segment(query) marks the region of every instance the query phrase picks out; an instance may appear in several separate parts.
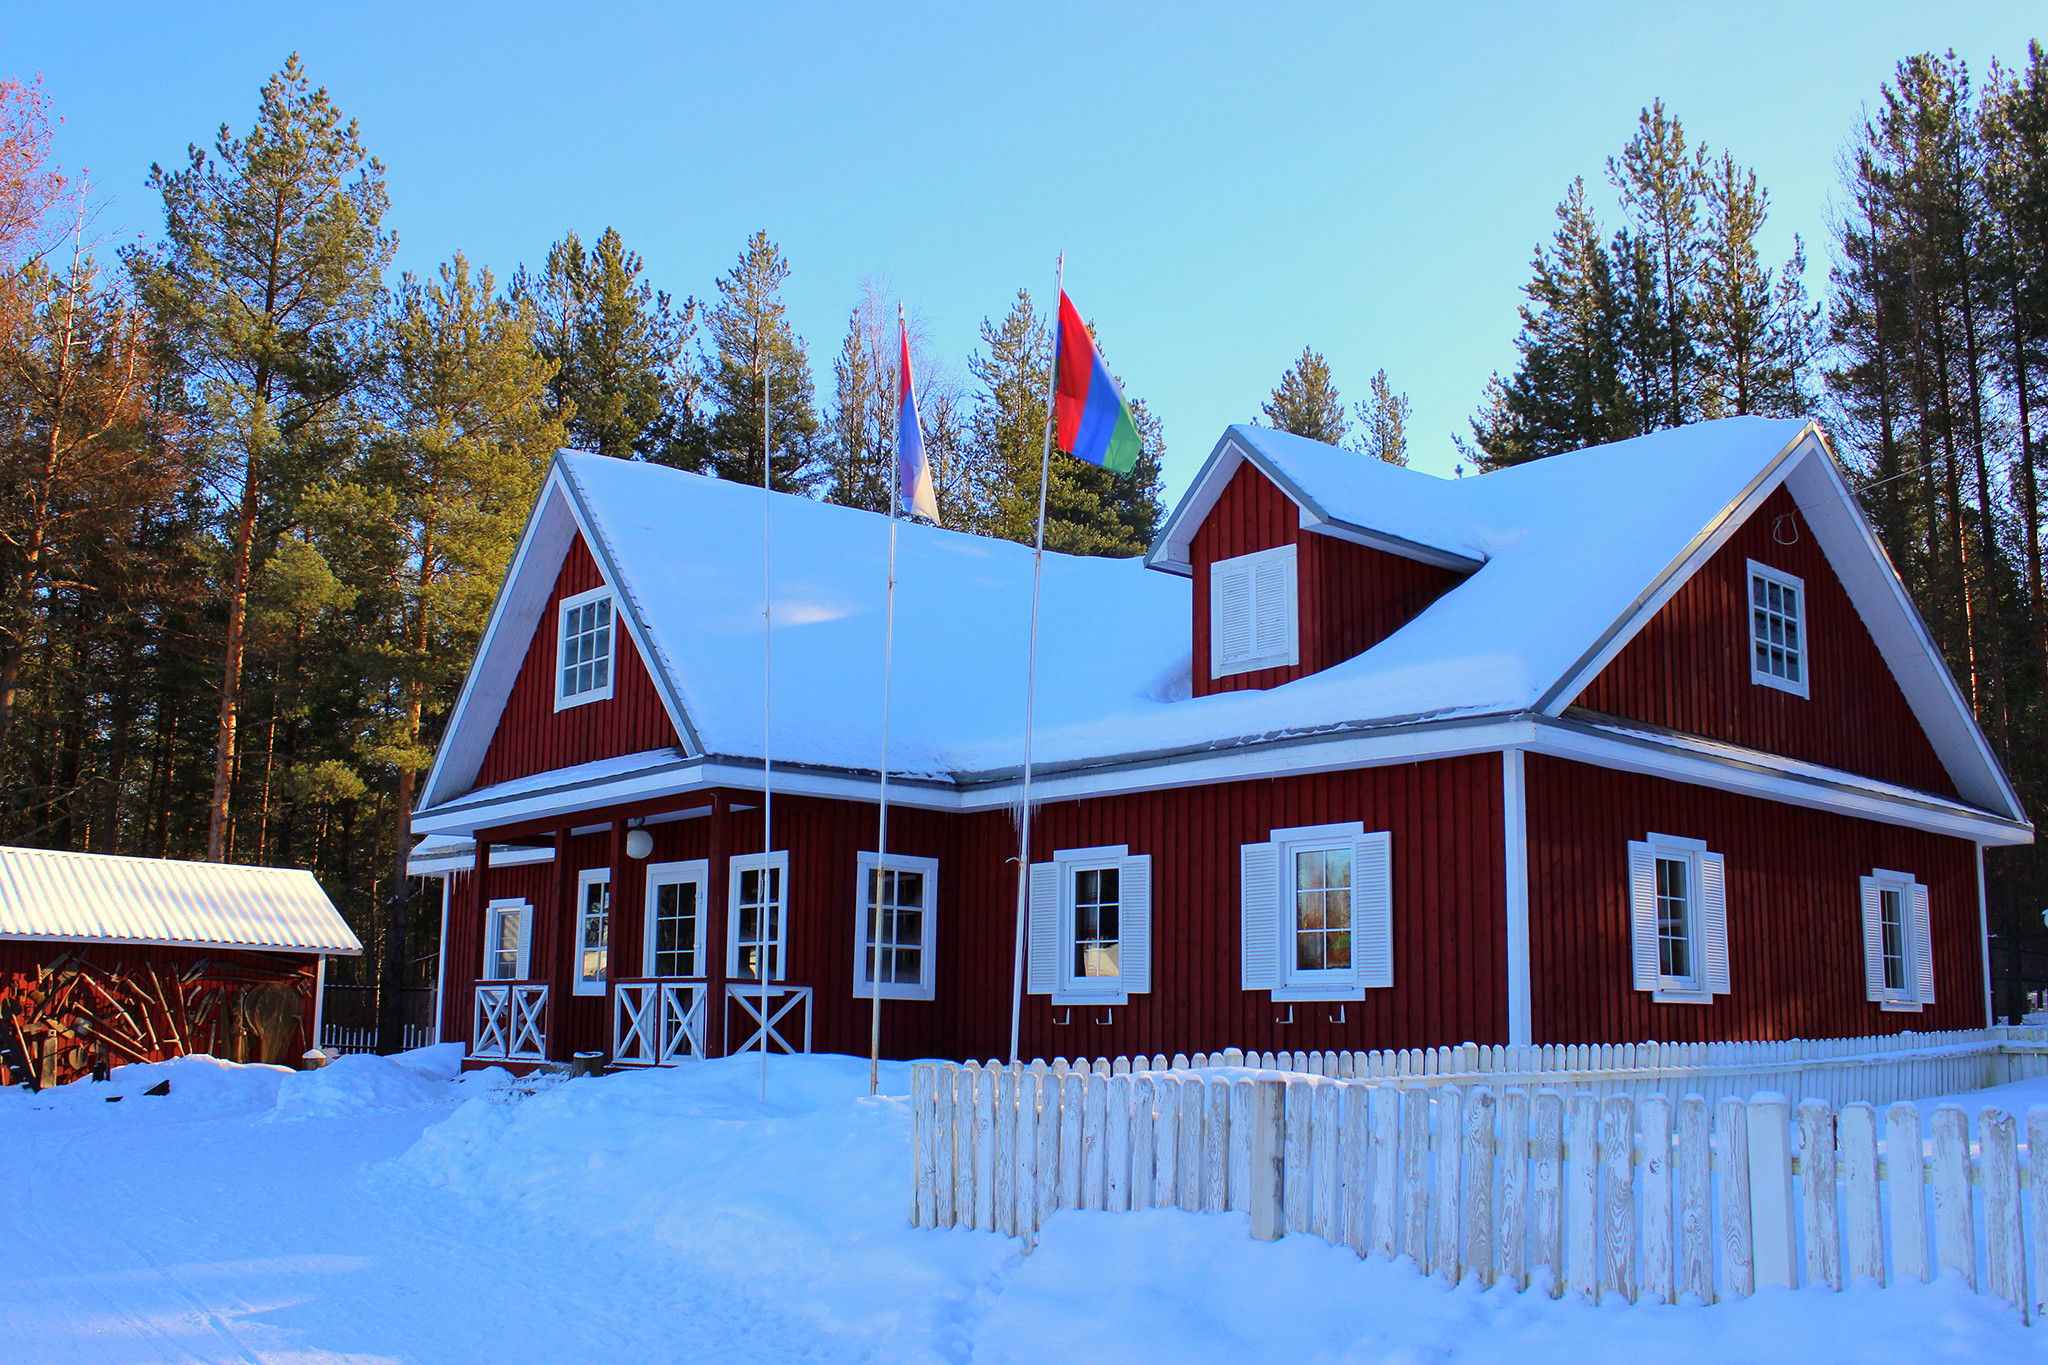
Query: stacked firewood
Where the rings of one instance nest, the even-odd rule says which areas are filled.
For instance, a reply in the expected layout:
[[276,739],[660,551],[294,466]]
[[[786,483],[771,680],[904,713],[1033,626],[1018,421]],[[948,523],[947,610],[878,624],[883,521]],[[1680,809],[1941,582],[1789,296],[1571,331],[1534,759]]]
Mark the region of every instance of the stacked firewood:
[[273,1060],[287,1055],[315,981],[312,972],[289,958],[264,961],[197,960],[182,969],[145,960],[119,960],[105,966],[80,949],[28,973],[0,976],[0,1084],[26,1084],[37,1089],[93,1075],[104,1076],[110,1067],[205,1052],[235,1060]]

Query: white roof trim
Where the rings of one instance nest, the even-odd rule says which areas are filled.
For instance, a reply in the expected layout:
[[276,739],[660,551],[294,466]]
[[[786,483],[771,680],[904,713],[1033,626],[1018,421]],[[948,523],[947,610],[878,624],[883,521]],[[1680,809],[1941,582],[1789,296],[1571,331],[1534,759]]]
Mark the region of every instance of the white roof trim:
[[616,601],[615,616],[625,627],[678,735],[691,753],[702,748],[678,696],[667,661],[651,648],[639,606],[608,545],[594,529],[581,492],[558,455],[549,472],[514,555],[421,792],[420,809],[444,803],[471,789],[523,664],[572,543],[580,535]]
[[0,938],[352,955],[361,954],[362,945],[310,872],[296,869],[217,864],[0,846]]
[[1298,505],[1302,528],[1436,566],[1467,572],[1480,568],[1482,560],[1333,517],[1315,496],[1263,455],[1235,424],[1228,428],[1159,532],[1145,558],[1148,566],[1185,576],[1192,573],[1189,549],[1193,535],[1211,512],[1241,464],[1249,463]]

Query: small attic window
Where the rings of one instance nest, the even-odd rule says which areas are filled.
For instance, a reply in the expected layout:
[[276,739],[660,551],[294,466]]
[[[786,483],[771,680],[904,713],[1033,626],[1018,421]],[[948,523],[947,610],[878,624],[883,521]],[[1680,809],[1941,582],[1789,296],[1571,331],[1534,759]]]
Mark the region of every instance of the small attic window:
[[1803,580],[1749,560],[1752,681],[1805,697],[1809,695],[1808,659]]
[[614,614],[612,597],[608,589],[600,588],[565,599],[560,604],[559,665],[556,675],[556,709],[611,698],[614,673]]
[[1211,678],[1217,678],[1275,667],[1292,666],[1299,662],[1296,546],[1288,545],[1211,563],[1210,568],[1210,618]]

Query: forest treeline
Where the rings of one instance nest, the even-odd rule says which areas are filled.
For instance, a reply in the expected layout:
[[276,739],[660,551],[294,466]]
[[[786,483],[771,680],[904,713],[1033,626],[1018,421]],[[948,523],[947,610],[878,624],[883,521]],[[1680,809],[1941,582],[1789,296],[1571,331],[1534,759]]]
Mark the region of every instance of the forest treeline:
[[[357,126],[294,57],[262,87],[254,122],[147,174],[164,212],[160,239],[113,255],[94,249],[91,187],[68,181],[49,155],[54,112],[38,83],[0,82],[0,780],[0,841],[96,851],[301,866],[313,870],[357,930],[387,984],[433,953],[434,922],[410,915],[409,812],[548,459],[565,445],[758,483],[766,393],[772,394],[774,486],[852,506],[886,508],[895,419],[897,305],[877,281],[861,281],[823,396],[782,299],[791,264],[765,232],[754,234],[701,300],[660,292],[620,233],[569,234],[503,281],[459,255],[426,274],[396,273],[384,169]],[[981,347],[958,369],[914,339],[929,451],[946,526],[1030,540],[1051,349],[1047,309],[1022,289],[982,326]],[[1160,423],[1134,400],[1143,454],[1129,477],[1062,462],[1049,503],[1048,544],[1072,552],[1129,556],[1145,549],[1159,518]]]
[[[772,393],[775,486],[857,507],[885,507],[894,430],[896,301],[882,281],[855,281],[845,334],[826,374],[789,323],[783,298],[791,263],[762,231],[699,298],[664,294],[617,231],[564,237],[503,281],[459,256],[422,275],[394,272],[384,172],[356,126],[293,58],[262,89],[253,123],[148,174],[165,214],[158,240],[111,256],[93,249],[90,191],[50,163],[51,111],[39,85],[0,82],[0,840],[48,846],[305,866],[316,872],[392,980],[433,949],[431,916],[408,917],[408,812],[549,455],[565,445],[757,483],[762,476],[763,385]],[[1851,132],[1838,168],[1826,295],[1809,298],[1804,242],[1775,264],[1761,258],[1769,195],[1735,155],[1690,140],[1677,114],[1656,103],[1607,165],[1568,186],[1524,292],[1514,369],[1490,381],[1461,450],[1481,470],[1720,415],[1820,416],[1903,577],[2032,813],[2048,799],[2048,620],[2040,546],[2040,412],[2048,379],[2048,61],[2036,44],[2020,65],[1973,76],[1952,54],[1904,60]],[[1032,531],[1050,344],[1044,303],[1021,289],[982,323],[979,347],[956,367],[912,333],[927,443],[946,525],[1027,541]],[[1076,553],[1137,554],[1160,519],[1161,427],[1135,400],[1144,453],[1133,477],[1055,461],[1047,543]],[[1405,464],[1409,406],[1382,369],[1348,409],[1320,352],[1305,347],[1261,409],[1265,423]],[[2038,933],[2048,861],[2034,848],[1990,855],[1993,931]]]

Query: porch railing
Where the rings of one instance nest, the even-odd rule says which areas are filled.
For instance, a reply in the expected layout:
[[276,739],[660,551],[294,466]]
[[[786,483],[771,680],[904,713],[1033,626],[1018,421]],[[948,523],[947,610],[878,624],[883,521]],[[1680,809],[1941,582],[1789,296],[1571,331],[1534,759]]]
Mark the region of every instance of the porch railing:
[[480,981],[475,986],[472,1040],[469,1056],[476,1059],[519,1062],[547,1060],[548,983],[528,981]]
[[669,1065],[704,1057],[708,988],[706,982],[665,979],[637,979],[616,981],[613,998],[613,1064],[623,1066]]
[[[766,1018],[761,985],[752,983],[733,983],[726,986],[728,1055],[735,1055],[760,1049],[765,1031],[769,1050],[787,1053],[809,1053],[812,1049],[812,987],[781,985],[772,982],[767,986]],[[735,1002],[741,1007],[741,1024],[752,1023],[752,1031],[740,1042],[731,1024],[731,1006]],[[802,1045],[797,1047],[788,1035],[797,1026],[792,1014],[800,1014]]]

